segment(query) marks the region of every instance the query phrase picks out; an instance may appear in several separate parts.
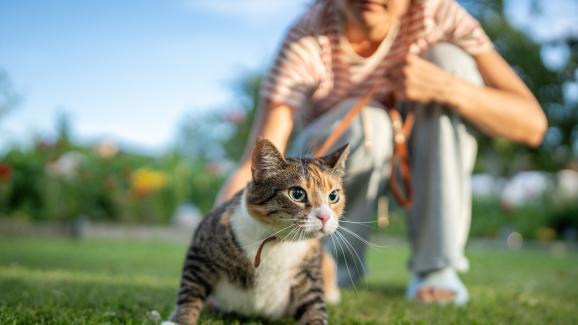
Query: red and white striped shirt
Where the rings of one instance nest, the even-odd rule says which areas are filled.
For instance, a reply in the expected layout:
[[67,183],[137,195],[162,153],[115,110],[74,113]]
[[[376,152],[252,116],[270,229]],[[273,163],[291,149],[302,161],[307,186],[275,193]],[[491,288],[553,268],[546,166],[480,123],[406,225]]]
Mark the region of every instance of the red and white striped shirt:
[[336,4],[334,0],[323,0],[315,2],[303,16],[290,28],[274,63],[261,88],[261,95],[263,100],[279,104],[285,104],[296,110],[300,110],[305,122],[310,121],[346,98],[363,96],[373,84],[379,82],[384,83],[374,98],[379,101],[384,100],[390,91],[390,85],[383,77],[388,69],[400,62],[407,53],[420,54],[426,51],[433,44],[440,42],[449,42],[459,46],[472,55],[490,50],[493,45],[477,21],[454,0],[431,0],[413,1],[408,12],[397,27],[397,34],[384,41],[373,55],[367,58],[356,56],[343,40]]

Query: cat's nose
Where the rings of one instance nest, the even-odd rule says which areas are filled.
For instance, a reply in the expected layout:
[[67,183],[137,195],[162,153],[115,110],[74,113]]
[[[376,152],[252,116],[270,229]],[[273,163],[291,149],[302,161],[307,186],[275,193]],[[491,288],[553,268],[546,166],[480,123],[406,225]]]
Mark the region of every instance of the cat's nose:
[[321,221],[323,225],[330,219],[330,216],[328,214],[320,213],[321,214],[317,214],[316,217]]

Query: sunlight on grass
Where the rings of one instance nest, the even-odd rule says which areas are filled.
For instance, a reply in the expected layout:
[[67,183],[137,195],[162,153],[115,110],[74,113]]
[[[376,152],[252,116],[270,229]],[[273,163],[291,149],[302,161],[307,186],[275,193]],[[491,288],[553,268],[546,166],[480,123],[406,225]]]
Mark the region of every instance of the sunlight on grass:
[[142,287],[157,288],[174,288],[175,284],[175,278],[146,276],[140,275],[135,275],[131,276],[127,275],[112,275],[84,272],[74,272],[62,270],[55,270],[47,271],[35,270],[23,267],[13,265],[6,267],[0,267],[0,277],[4,280],[9,280],[26,279],[30,281],[57,282],[67,282],[67,285],[81,284],[104,285],[134,285]]
[[[173,243],[138,241],[75,241],[56,239],[42,239],[2,238],[0,245],[0,324],[26,324],[37,323],[52,324],[75,323],[100,324],[157,324],[161,318],[168,317],[174,304],[186,243]],[[368,253],[368,277],[357,285],[355,290],[343,290],[343,302],[330,308],[330,323],[353,324],[414,323],[479,323],[578,323],[578,282],[578,257],[572,253],[554,255],[546,251],[521,251],[515,252],[497,249],[477,248],[468,250],[473,270],[463,276],[472,296],[472,302],[465,308],[420,305],[405,301],[404,286],[409,276],[404,266],[409,252],[405,246],[399,246],[370,249]],[[257,320],[239,320],[226,316],[204,313],[202,319],[203,324],[262,323]]]

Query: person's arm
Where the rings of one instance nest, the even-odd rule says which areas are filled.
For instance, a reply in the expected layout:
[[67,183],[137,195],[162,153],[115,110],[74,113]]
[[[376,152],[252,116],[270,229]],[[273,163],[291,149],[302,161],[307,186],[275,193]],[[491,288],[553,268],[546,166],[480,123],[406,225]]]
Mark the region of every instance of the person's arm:
[[292,111],[290,107],[284,104],[264,104],[259,107],[255,120],[253,124],[252,131],[247,143],[244,155],[237,170],[231,175],[221,189],[217,197],[215,205],[222,203],[230,198],[241,189],[246,186],[251,179],[251,162],[250,157],[251,151],[258,137],[264,137],[271,141],[279,150],[281,153],[285,152],[287,144],[293,128],[293,122]]
[[394,92],[397,99],[421,102],[429,102],[434,101],[446,104],[455,110],[458,114],[485,133],[494,137],[500,137],[513,141],[527,144],[534,147],[540,145],[547,128],[547,120],[539,104],[530,91],[509,65],[493,48],[492,50],[474,56],[478,68],[485,82],[486,86],[479,86],[456,77],[433,64],[415,55],[409,55],[402,66],[392,72],[391,77],[394,84]]
[[496,51],[490,52],[474,56],[480,72],[487,86],[478,86],[453,78],[449,86],[455,89],[456,94],[447,97],[447,101],[460,115],[469,120],[487,134],[527,144],[534,147],[540,145],[547,129],[547,120],[537,100],[526,86],[509,65]]

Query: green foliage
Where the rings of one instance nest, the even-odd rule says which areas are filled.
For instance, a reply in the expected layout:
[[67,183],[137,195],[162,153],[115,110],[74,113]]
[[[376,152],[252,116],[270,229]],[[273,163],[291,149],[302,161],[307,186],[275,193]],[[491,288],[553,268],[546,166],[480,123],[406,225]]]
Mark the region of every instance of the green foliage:
[[184,202],[192,202],[198,205],[201,210],[206,212],[211,208],[217,191],[223,179],[218,170],[211,169],[211,165],[201,161],[188,160],[176,152],[166,154],[158,158],[139,155],[121,151],[110,155],[102,152],[98,147],[81,147],[70,143],[67,137],[62,137],[55,143],[40,142],[29,148],[13,148],[0,160],[0,164],[9,170],[5,178],[0,177],[0,216],[32,221],[55,221],[68,222],[85,215],[94,221],[107,221],[137,223],[167,223],[177,207]]

